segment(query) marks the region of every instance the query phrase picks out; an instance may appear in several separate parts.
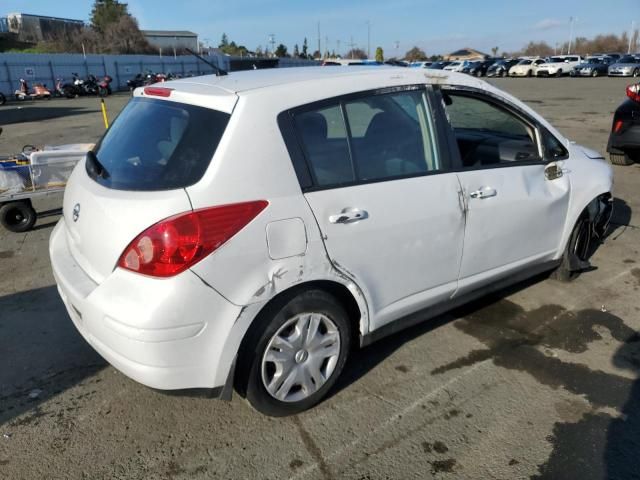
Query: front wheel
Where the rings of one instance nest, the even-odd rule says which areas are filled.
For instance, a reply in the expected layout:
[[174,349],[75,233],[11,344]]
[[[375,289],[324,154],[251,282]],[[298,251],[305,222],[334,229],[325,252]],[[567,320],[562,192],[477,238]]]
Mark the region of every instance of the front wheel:
[[599,76],[599,71],[597,70],[593,70],[592,74],[592,78],[593,76],[594,78]]
[[561,69],[557,71],[556,76],[558,78],[562,77],[563,73]]
[[532,77],[533,73],[532,70],[528,70],[527,75],[527,77]]
[[640,75],[640,69],[636,68],[637,69],[634,69],[633,73],[633,77],[639,77]]
[[238,381],[243,381],[246,397],[255,409],[269,416],[285,416],[299,413],[317,404],[327,393],[335,383],[345,365],[351,344],[351,330],[347,313],[335,297],[321,290],[307,290],[296,295],[277,300],[260,314],[248,335],[240,353],[239,374]]
[[28,231],[32,229],[36,221],[37,215],[30,203],[22,201],[17,201],[4,204],[0,208],[0,224],[8,230],[15,233],[20,233]]
[[588,263],[588,259],[591,252],[593,239],[592,230],[593,232],[592,224],[587,215],[583,214],[577,221],[571,234],[560,264],[552,274],[552,278],[565,282],[571,281],[577,278],[580,274],[582,269],[579,264],[582,263]]
[[98,96],[102,98],[108,96],[108,91],[106,88],[102,87],[98,87]]
[[4,105],[6,102],[6,96],[5,98],[4,94],[0,93],[0,105]]

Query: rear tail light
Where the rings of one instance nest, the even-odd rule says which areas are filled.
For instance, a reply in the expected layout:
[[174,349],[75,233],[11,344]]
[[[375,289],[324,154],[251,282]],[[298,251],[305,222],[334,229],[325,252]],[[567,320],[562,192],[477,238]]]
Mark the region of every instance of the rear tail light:
[[633,85],[629,85],[626,89],[626,93],[629,98],[634,101],[639,102],[640,102],[640,83]]
[[613,131],[614,133],[618,133],[622,130],[624,123],[622,120],[617,120],[616,122],[615,120],[613,127]]
[[158,277],[170,277],[186,270],[213,252],[235,235],[267,207],[268,201],[261,200],[213,207],[180,214],[161,221],[145,230],[132,241],[123,252],[118,262],[119,267],[142,274]]

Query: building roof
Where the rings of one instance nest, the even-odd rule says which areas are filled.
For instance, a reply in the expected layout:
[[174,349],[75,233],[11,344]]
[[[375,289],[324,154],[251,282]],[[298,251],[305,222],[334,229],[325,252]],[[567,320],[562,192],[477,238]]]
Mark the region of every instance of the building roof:
[[141,30],[142,34],[146,36],[151,36],[174,37],[195,37],[199,36],[195,33],[190,31],[182,31],[160,30]]
[[470,56],[474,55],[479,56],[488,56],[487,54],[471,48],[464,48],[455,51],[447,55],[449,57],[466,56]]
[[85,24],[83,20],[70,19],[58,17],[54,17],[42,15],[28,14],[26,13],[14,12],[7,14],[7,17],[13,16],[30,17],[43,19],[60,21]]

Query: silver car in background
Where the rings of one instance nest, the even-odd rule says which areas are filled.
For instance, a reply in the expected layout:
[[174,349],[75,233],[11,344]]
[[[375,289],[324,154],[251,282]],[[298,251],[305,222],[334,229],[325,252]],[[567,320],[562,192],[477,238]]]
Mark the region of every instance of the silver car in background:
[[608,70],[608,76],[631,77],[640,77],[640,56],[636,55],[625,55],[616,62],[616,63],[610,66]]

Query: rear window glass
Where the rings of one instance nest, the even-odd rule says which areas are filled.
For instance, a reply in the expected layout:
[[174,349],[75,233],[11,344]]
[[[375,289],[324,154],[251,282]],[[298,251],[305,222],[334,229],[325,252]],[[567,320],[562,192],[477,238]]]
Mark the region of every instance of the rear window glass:
[[97,182],[106,187],[121,190],[154,191],[168,190],[187,187],[199,181],[209,165],[228,122],[229,114],[201,107],[168,101],[142,98],[134,98],[122,111],[94,150],[98,161],[104,168],[105,173],[95,176],[87,164],[87,172]]

